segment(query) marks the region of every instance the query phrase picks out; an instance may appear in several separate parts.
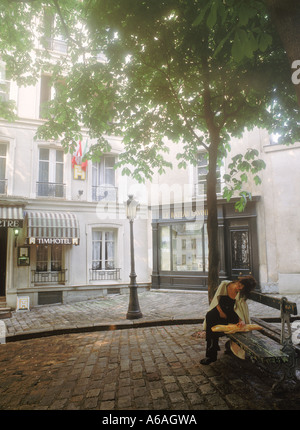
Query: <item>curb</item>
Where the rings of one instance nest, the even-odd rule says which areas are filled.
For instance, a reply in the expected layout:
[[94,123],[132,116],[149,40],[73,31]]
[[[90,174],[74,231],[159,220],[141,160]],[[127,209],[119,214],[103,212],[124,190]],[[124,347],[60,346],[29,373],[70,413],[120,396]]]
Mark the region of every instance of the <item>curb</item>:
[[50,330],[35,330],[11,335],[7,335],[6,339],[6,343],[39,338],[69,334],[90,333],[95,332],[119,330],[137,328],[143,328],[159,326],[193,324],[202,324],[203,318],[197,319],[174,319],[162,320],[152,321],[154,320],[146,321],[139,321],[135,320],[126,322],[108,323],[104,323],[99,325],[95,325],[75,327],[54,328]]

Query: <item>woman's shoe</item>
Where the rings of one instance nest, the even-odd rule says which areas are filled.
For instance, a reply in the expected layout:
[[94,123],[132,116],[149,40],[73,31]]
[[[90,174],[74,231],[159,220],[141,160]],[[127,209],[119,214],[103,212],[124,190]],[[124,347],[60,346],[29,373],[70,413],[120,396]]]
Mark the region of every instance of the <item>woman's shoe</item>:
[[217,360],[217,358],[206,357],[204,358],[201,360],[200,359],[200,363],[204,365],[208,365]]

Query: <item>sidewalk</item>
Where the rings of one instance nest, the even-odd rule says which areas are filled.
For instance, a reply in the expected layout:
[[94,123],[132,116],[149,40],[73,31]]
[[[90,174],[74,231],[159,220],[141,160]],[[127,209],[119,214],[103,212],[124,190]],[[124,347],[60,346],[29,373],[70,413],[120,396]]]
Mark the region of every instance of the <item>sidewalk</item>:
[[[144,327],[157,325],[184,324],[199,324],[199,330],[208,308],[208,297],[206,292],[163,290],[151,290],[138,293],[140,307],[143,317],[136,320],[125,319],[128,308],[129,294],[110,295],[96,300],[91,300],[69,304],[62,304],[38,306],[33,308],[29,311],[13,311],[11,318],[2,319],[6,326],[6,340],[10,341],[43,336],[51,334],[59,334],[89,331],[100,331],[119,328]],[[248,304],[251,317],[280,317],[280,311],[265,306],[249,300]],[[298,315],[300,315],[300,294],[287,296],[288,300],[296,302],[298,307]]]

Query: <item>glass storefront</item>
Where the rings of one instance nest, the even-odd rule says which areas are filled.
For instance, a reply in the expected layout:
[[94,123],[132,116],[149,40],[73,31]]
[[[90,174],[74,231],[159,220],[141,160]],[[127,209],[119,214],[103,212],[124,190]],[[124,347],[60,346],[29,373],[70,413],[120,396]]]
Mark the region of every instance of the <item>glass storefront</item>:
[[168,225],[163,225],[159,227],[160,269],[163,271],[193,271],[206,272],[208,265],[208,241],[206,224],[198,222],[177,223]]
[[[207,209],[199,210],[193,220],[190,216],[194,209],[191,204],[190,210],[182,204],[182,210],[161,206],[154,209],[152,215],[153,257],[152,287],[157,288],[206,290],[208,279],[208,249],[207,218]],[[241,214],[235,210],[234,203],[227,203],[223,201],[218,204],[218,237],[220,261],[219,266],[219,279],[235,279],[242,274],[252,273],[258,280],[259,274],[256,216],[256,201],[249,202],[245,211]]]

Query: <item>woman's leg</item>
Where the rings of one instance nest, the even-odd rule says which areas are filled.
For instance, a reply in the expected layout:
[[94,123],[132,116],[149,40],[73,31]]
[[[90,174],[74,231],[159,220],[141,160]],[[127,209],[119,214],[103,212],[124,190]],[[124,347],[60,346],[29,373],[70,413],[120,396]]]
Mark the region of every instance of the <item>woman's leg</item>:
[[212,327],[218,324],[227,324],[227,320],[221,318],[219,313],[217,309],[214,308],[206,314],[206,343],[207,341],[206,350],[206,357],[199,362],[202,364],[209,364],[217,360],[217,352],[219,349],[218,339],[219,341],[220,334],[211,330]]

